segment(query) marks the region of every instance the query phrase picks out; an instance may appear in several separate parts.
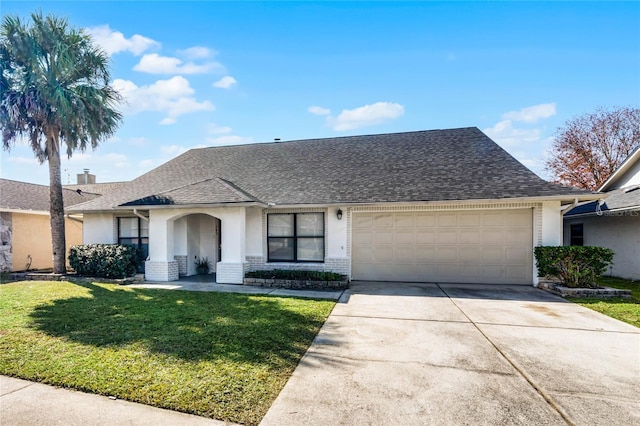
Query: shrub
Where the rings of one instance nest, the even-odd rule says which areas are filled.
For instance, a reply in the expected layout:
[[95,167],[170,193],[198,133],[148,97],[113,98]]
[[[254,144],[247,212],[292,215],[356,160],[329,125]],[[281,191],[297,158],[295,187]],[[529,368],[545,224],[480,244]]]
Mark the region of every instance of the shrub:
[[249,272],[245,273],[245,277],[250,278],[275,279],[301,280],[310,281],[342,281],[347,279],[346,276],[333,272],[301,270],[277,270],[265,270]]
[[536,265],[540,276],[546,276],[555,277],[561,280],[564,285],[568,287],[597,287],[596,279],[603,273],[612,262],[614,252],[607,248],[591,246],[542,246],[535,248]]
[[86,245],[79,245],[70,247],[69,262],[78,275],[100,278],[124,278],[135,275],[139,261],[138,250],[133,246],[114,244],[90,244]]

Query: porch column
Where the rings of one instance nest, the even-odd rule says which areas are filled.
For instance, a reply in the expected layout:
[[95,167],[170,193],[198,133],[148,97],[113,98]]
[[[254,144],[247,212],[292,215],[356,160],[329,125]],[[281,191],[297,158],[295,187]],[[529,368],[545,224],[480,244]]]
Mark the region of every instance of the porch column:
[[149,235],[149,259],[145,263],[145,279],[148,281],[171,281],[178,280],[179,276],[179,266],[173,255],[173,247],[174,221],[169,219],[173,214],[173,212],[158,211],[150,210]]
[[246,265],[246,257],[245,253],[246,247],[246,209],[243,207],[227,208],[220,212],[218,216],[220,220],[221,232],[221,250],[222,258],[216,265],[216,282],[221,283],[242,284]]

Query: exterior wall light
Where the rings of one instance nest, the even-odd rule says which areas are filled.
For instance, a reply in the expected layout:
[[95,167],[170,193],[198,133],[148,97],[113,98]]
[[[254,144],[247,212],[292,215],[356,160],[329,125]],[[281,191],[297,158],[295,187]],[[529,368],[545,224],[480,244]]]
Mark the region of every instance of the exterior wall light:
[[340,220],[342,219],[343,213],[341,209],[339,208],[337,211],[337,219]]

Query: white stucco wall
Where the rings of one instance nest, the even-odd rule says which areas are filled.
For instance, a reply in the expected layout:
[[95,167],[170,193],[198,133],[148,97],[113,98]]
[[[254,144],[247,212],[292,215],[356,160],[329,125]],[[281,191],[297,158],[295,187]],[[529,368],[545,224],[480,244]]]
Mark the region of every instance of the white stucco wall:
[[604,275],[609,275],[636,280],[640,280],[640,212],[621,212],[622,216],[596,216],[568,219],[564,222],[564,245],[570,245],[570,225],[583,223],[584,245],[608,247],[615,252],[612,268]]
[[85,213],[83,216],[83,244],[112,244],[117,242],[117,233],[114,215],[110,213]]
[[560,201],[542,202],[541,214],[542,212],[541,231],[541,238],[540,245],[547,246],[558,246],[563,244],[562,239],[562,229],[563,219],[561,211],[561,205]]
[[332,258],[347,258],[347,238],[348,234],[347,223],[347,213],[346,209],[342,208],[343,214],[342,219],[337,219],[337,212],[338,208],[334,207],[329,207],[327,213],[327,222],[328,230],[327,234],[328,238],[327,245],[327,257]]
[[263,244],[262,237],[263,233],[262,224],[262,214],[264,209],[256,207],[246,209],[246,252],[247,256],[262,256]]

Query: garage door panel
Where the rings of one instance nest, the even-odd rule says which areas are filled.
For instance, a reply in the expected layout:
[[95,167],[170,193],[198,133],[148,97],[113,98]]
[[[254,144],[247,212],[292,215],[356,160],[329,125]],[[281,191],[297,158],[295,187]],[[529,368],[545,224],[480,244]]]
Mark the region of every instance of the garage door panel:
[[414,237],[415,235],[413,231],[403,229],[396,232],[393,237],[393,241],[395,244],[404,245],[410,244],[413,245],[414,243]]
[[392,245],[394,235],[392,230],[379,230],[374,234],[373,235],[373,241],[375,245]]
[[460,227],[475,227],[480,226],[481,221],[481,217],[479,213],[469,213],[467,214],[460,214],[458,223]]
[[362,214],[355,212],[352,216],[352,279],[430,282],[449,282],[512,283],[531,284],[533,274],[532,221],[532,209],[521,210],[372,213]]
[[374,215],[373,226],[377,229],[393,228],[393,216],[387,215],[376,215],[375,217]]
[[458,251],[457,247],[440,246],[436,248],[436,260],[440,262],[458,262],[458,257],[457,255]]
[[427,227],[436,227],[436,218],[434,214],[430,213],[420,212],[415,214],[415,223],[416,227],[420,228]]
[[457,225],[457,215],[454,213],[441,213],[437,214],[437,226],[440,227],[456,227]]
[[436,258],[436,246],[429,246],[419,245],[415,247],[415,256],[416,262],[423,263],[427,263],[434,262]]
[[442,244],[457,244],[457,233],[458,235],[457,229],[448,228],[446,229],[441,229],[437,230],[437,243]]
[[412,214],[398,214],[394,216],[394,226],[397,228],[412,228],[415,226],[414,221],[414,215]]
[[433,230],[426,230],[418,229],[415,233],[414,238],[415,244],[419,245],[423,245],[432,244],[436,242],[436,233],[435,229]]
[[481,264],[482,260],[482,251],[481,247],[460,247],[458,255],[459,260],[464,263]]

